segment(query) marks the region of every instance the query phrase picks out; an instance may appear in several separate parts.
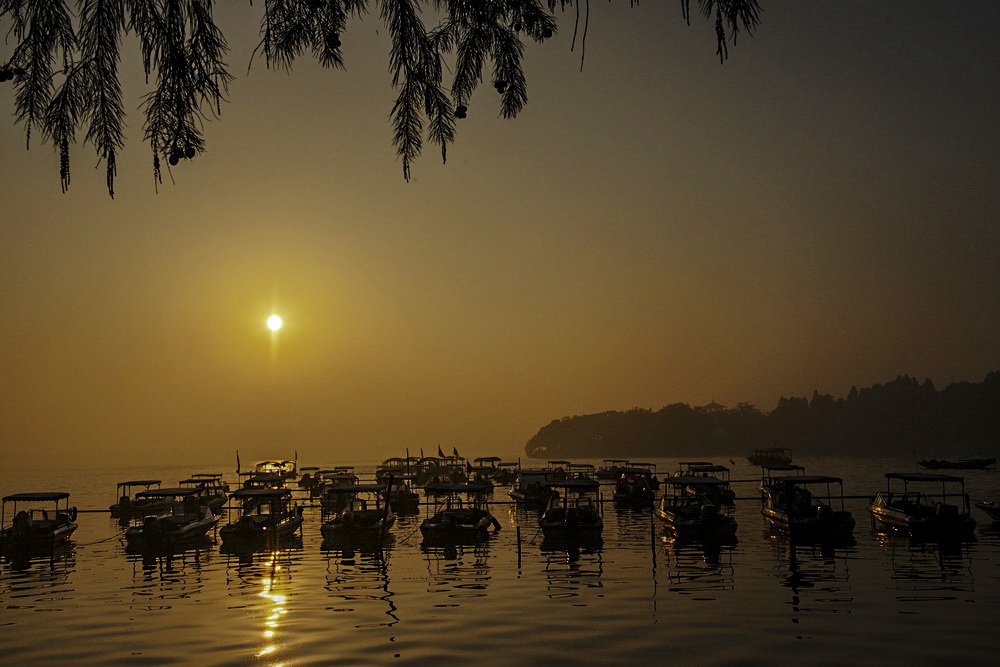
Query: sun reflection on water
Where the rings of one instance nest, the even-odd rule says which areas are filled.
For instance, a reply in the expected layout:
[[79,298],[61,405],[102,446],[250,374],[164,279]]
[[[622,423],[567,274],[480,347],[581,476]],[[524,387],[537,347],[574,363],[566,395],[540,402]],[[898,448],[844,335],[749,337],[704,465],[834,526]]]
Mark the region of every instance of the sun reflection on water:
[[[270,554],[270,558],[265,565],[270,567],[271,575],[261,579],[262,589],[258,596],[264,598],[269,606],[265,619],[262,634],[265,646],[254,656],[260,658],[273,654],[278,648],[275,638],[282,618],[288,611],[286,607],[287,596],[275,591],[275,587],[279,585],[278,574],[282,571],[282,566],[278,564],[278,557],[281,553],[276,551]],[[276,663],[273,667],[280,667],[280,663]]]

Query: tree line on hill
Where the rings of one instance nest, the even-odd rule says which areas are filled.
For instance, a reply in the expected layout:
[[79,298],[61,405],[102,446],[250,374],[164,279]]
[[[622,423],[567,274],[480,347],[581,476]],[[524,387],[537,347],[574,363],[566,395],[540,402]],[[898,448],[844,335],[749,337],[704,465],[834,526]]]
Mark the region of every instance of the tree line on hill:
[[981,383],[957,382],[937,391],[929,378],[921,382],[904,374],[892,381],[860,389],[853,387],[844,399],[814,391],[812,397],[782,397],[773,411],[765,414],[750,403],[738,403],[733,409],[717,404],[693,407],[685,403],[675,403],[656,410],[639,408],[560,418],[541,428],[526,444],[526,455],[537,458],[670,457],[697,454],[705,456],[748,452],[756,448],[779,446],[792,448],[795,454],[830,455],[915,456],[919,458],[963,458],[995,454],[1000,436],[1000,371],[992,371]]

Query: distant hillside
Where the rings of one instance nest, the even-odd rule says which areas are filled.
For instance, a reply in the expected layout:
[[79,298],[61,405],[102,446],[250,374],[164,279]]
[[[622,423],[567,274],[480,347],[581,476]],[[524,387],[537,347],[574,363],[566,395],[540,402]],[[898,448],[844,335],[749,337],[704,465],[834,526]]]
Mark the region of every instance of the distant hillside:
[[694,407],[684,403],[670,404],[656,411],[639,408],[557,419],[542,428],[525,445],[527,456],[539,458],[667,457],[697,453],[706,455],[731,454],[769,446],[791,447],[796,454],[893,455],[940,457],[965,457],[996,453],[1000,439],[1000,371],[993,371],[980,383],[953,383],[938,392],[929,378],[921,382],[903,375],[890,382],[860,389],[852,387],[846,398],[839,399],[814,392],[812,398],[781,398],[774,410],[766,414],[746,402],[730,408],[716,404]]

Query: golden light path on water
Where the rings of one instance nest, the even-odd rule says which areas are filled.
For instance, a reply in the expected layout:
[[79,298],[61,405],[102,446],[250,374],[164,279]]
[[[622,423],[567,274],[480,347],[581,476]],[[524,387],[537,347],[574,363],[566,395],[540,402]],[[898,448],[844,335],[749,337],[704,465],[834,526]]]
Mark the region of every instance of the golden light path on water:
[[[256,654],[258,658],[272,654],[278,649],[277,643],[274,639],[280,624],[281,619],[287,612],[286,604],[287,596],[274,592],[274,588],[277,582],[277,576],[282,568],[278,562],[278,556],[281,552],[274,552],[268,564],[271,566],[271,575],[262,579],[263,591],[258,595],[270,601],[269,614],[266,616],[262,635],[266,645]],[[279,662],[273,667],[281,667]]]

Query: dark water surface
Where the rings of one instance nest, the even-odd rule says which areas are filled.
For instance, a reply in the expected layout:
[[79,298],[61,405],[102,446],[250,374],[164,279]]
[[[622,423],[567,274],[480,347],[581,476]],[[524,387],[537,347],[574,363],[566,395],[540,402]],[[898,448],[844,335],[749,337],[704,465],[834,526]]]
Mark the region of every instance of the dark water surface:
[[[669,542],[648,510],[621,510],[606,502],[604,539],[601,548],[577,551],[542,549],[536,514],[515,508],[499,487],[492,498],[504,529],[482,545],[447,548],[422,548],[418,526],[422,516],[400,517],[382,554],[321,549],[319,509],[308,507],[301,542],[277,553],[222,555],[217,543],[168,557],[127,555],[119,524],[104,512],[81,512],[73,546],[21,569],[4,560],[0,566],[0,664],[366,665],[454,662],[503,665],[682,663],[701,665],[797,664],[824,665],[996,665],[1000,660],[1000,530],[976,509],[977,540],[955,545],[921,544],[873,533],[861,498],[847,501],[857,521],[856,546],[831,550],[798,546],[793,564],[786,541],[767,535],[752,482],[736,483],[739,544],[715,550]],[[114,499],[116,481],[157,476],[168,486],[192,473],[217,471],[218,467],[193,465],[158,469],[7,470],[0,495],[26,491],[66,490],[80,509],[105,509]],[[869,495],[882,488],[884,471],[916,469],[912,461],[836,459],[800,459],[810,473],[843,476],[847,495]],[[1000,470],[962,471],[974,500],[1000,492]],[[753,479],[759,475],[744,459],[736,459],[733,480]],[[658,469],[672,471],[677,461],[662,460]]]

